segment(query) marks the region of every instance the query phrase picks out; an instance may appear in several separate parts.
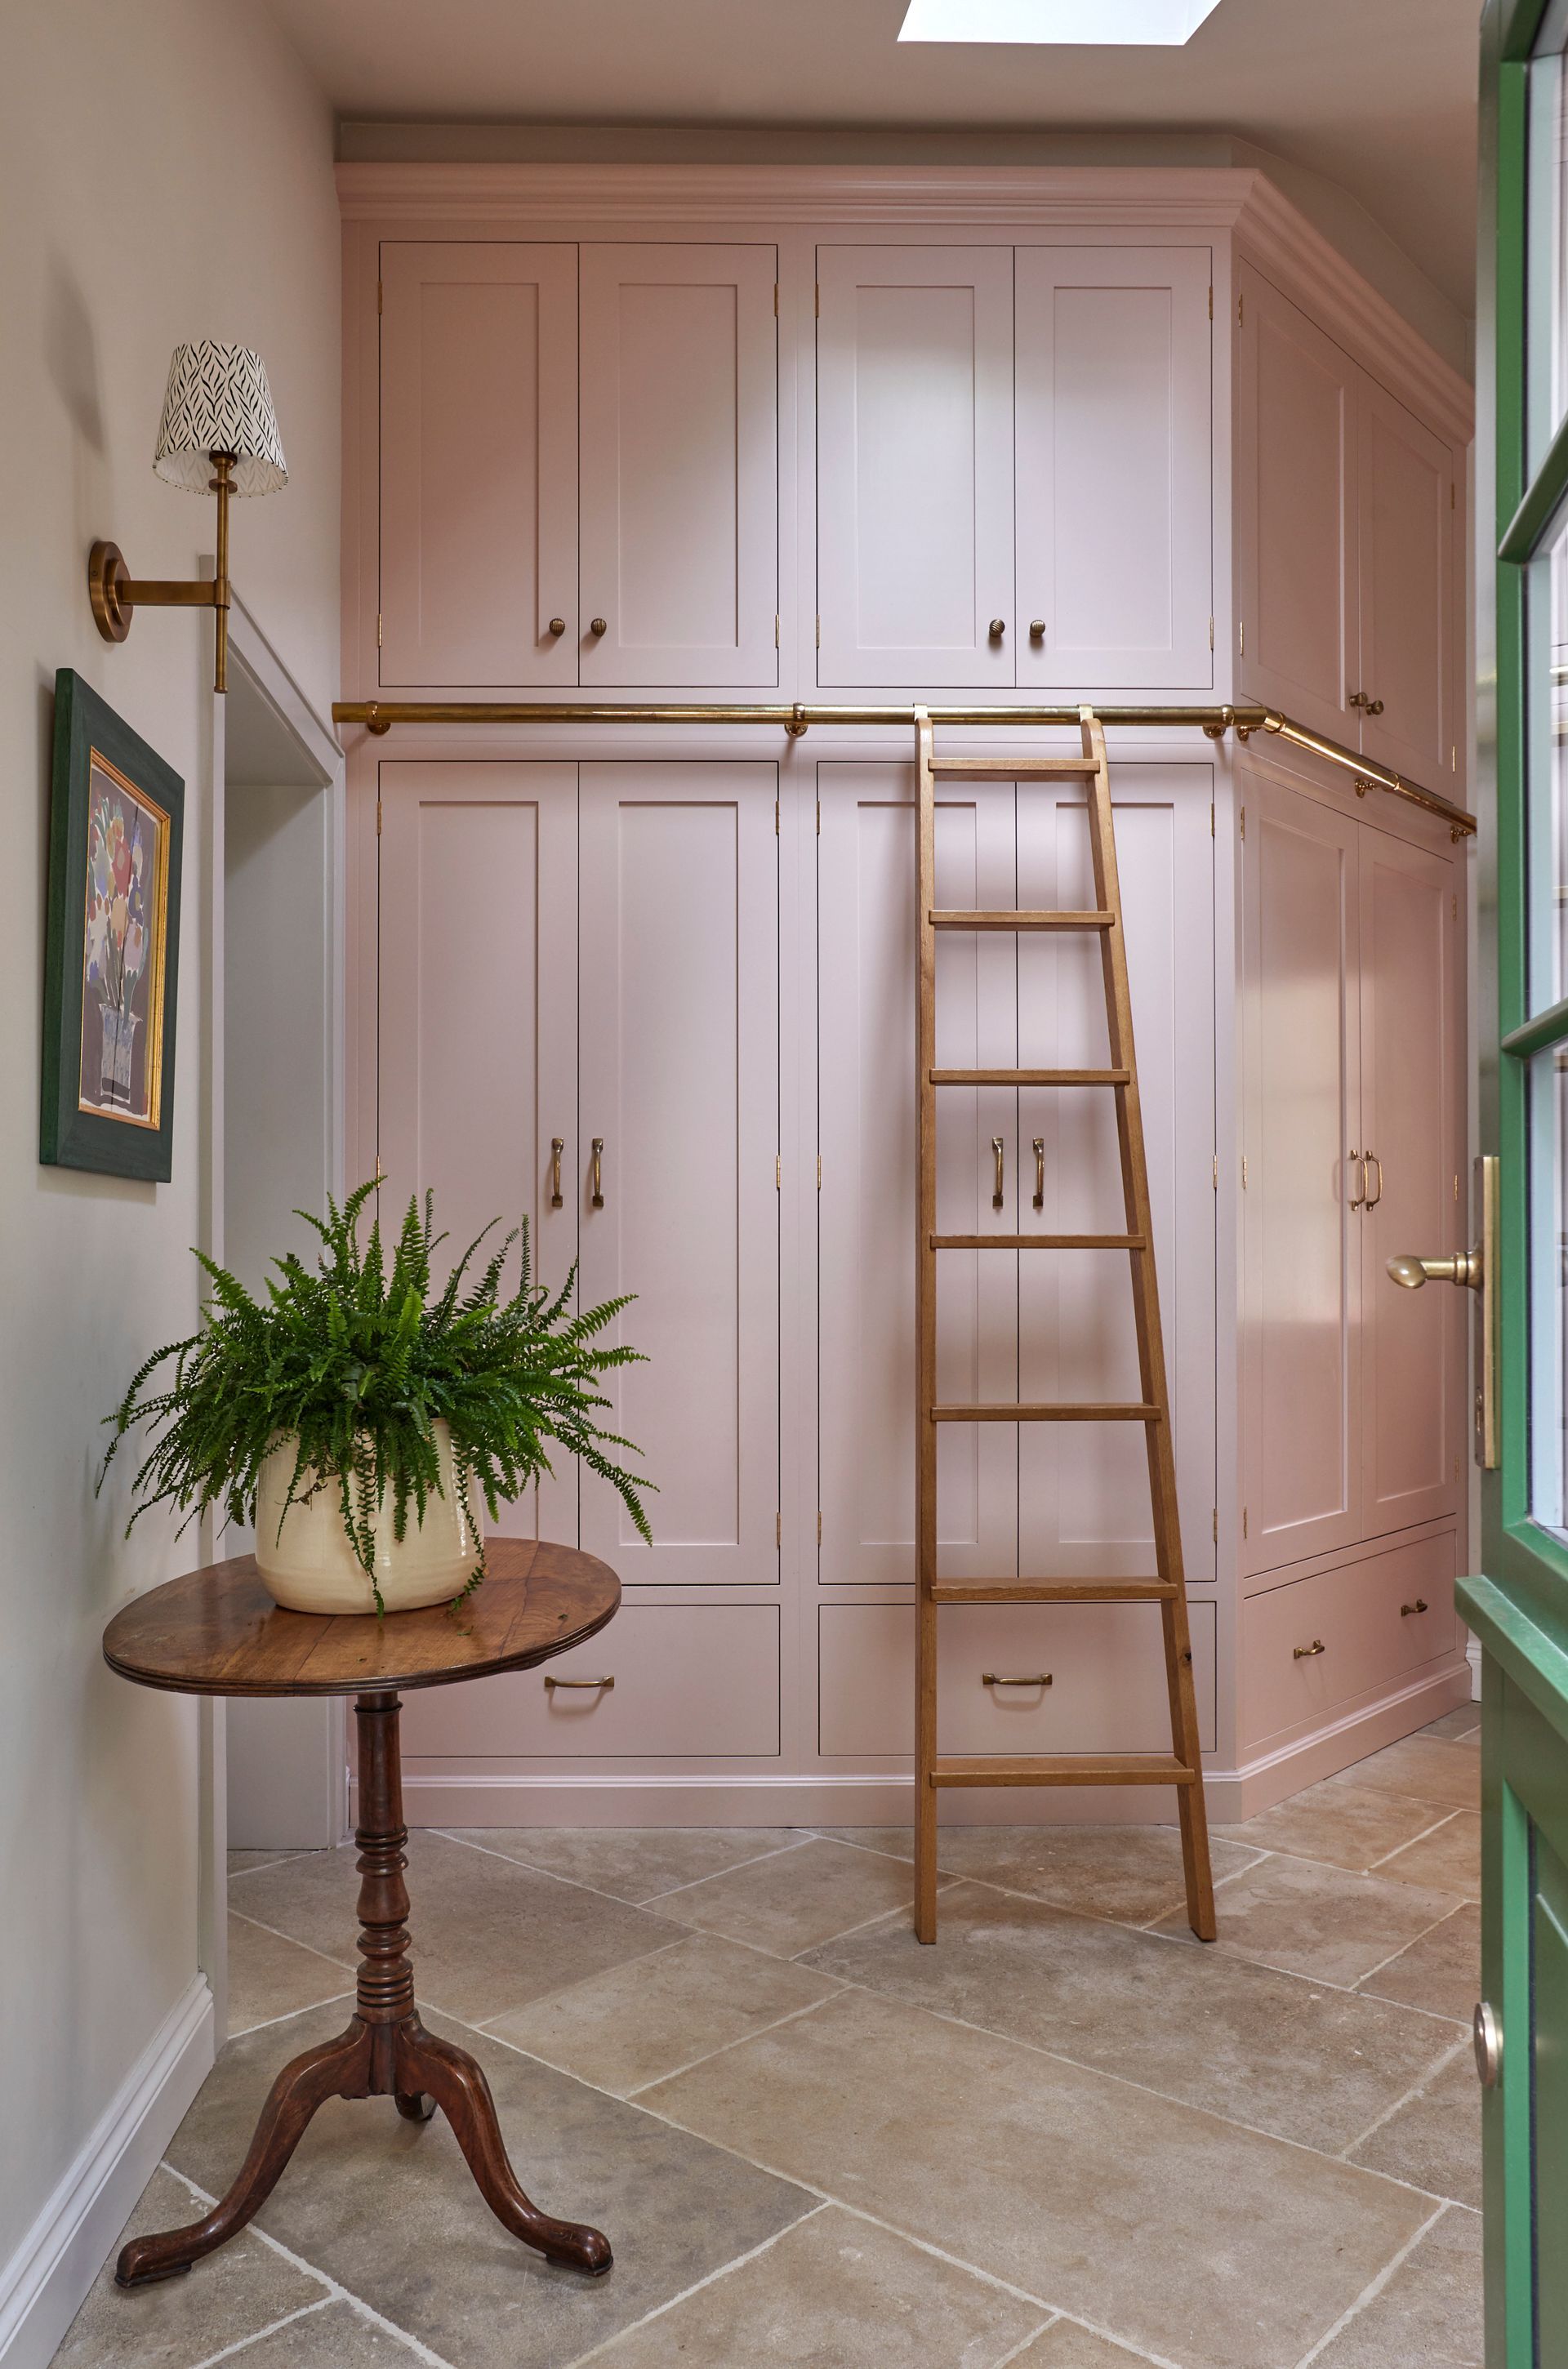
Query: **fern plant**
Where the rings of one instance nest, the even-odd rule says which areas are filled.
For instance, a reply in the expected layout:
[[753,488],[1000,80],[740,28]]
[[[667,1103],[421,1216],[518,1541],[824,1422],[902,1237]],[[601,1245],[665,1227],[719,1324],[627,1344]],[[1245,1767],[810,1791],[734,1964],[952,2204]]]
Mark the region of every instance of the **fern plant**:
[[[446,1236],[434,1233],[433,1196],[410,1201],[388,1264],[377,1218],[361,1247],[358,1224],[374,1182],[361,1185],[323,1219],[297,1210],[323,1242],[314,1272],[292,1252],[279,1259],[260,1301],[227,1271],[197,1251],[213,1289],[198,1333],[149,1356],[106,1422],[114,1427],[97,1486],[132,1425],[149,1424],[151,1445],[135,1476],[130,1528],[155,1505],[173,1503],[189,1522],[215,1505],[233,1522],[254,1522],[260,1468],[281,1436],[298,1443],[285,1507],[327,1486],[338,1491],[345,1533],[384,1611],[374,1571],[374,1522],[389,1491],[397,1540],[441,1487],[434,1424],[448,1424],[460,1497],[476,1479],[490,1516],[551,1467],[552,1443],[617,1489],[643,1539],[652,1539],[642,1497],[654,1484],[613,1461],[611,1449],[640,1455],[632,1443],[600,1426],[603,1377],[640,1354],[595,1341],[633,1296],[570,1313],[576,1267],[556,1295],[532,1280],[527,1219],[506,1237],[464,1291],[464,1279],[490,1227],[470,1245],[438,1294],[432,1284],[431,1257]],[[521,1282],[514,1297],[500,1299],[501,1276],[513,1242],[521,1242]],[[150,1386],[171,1359],[173,1377]]]

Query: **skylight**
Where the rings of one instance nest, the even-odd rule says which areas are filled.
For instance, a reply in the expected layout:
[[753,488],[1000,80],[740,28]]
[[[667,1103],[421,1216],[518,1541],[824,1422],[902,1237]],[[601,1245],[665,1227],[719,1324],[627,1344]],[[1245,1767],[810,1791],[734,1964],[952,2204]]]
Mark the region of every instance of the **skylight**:
[[1183,46],[1217,6],[1219,0],[910,0],[898,39],[911,42],[1166,46]]

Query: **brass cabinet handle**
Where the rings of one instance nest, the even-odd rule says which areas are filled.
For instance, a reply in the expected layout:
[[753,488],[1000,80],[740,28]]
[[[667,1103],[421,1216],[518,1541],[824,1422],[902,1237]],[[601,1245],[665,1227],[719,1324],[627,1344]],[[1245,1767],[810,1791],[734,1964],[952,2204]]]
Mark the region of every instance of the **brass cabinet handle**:
[[1428,1281],[1444,1281],[1479,1291],[1483,1280],[1483,1264],[1481,1250],[1427,1258],[1413,1254],[1400,1254],[1386,1261],[1386,1271],[1392,1280],[1406,1288],[1418,1288]]
[[1369,1148],[1363,1155],[1364,1180],[1367,1168],[1375,1168],[1377,1172],[1377,1189],[1374,1194],[1368,1190],[1366,1205],[1368,1211],[1378,1206],[1382,1196],[1383,1185],[1383,1173],[1380,1159]]
[[1418,1596],[1413,1602],[1401,1605],[1401,1618],[1424,1614],[1430,1608],[1426,1599]]
[[1503,2033],[1496,2014],[1489,2003],[1482,2001],[1475,2008],[1472,2027],[1472,2038],[1478,2077],[1482,2088],[1488,2089],[1494,2088],[1500,2076],[1503,2046]]
[[994,1176],[992,1200],[992,1208],[999,1211],[1003,1208],[1005,1196],[1005,1154],[1004,1139],[999,1135],[990,1139],[994,1162]]
[[593,1207],[601,1208],[604,1205],[602,1184],[602,1156],[605,1139],[597,1136],[591,1139],[591,1161],[590,1165],[591,1180],[590,1203]]
[[1361,1191],[1358,1195],[1353,1193],[1348,1205],[1353,1211],[1364,1207],[1366,1196],[1366,1169],[1362,1156],[1354,1146],[1347,1155],[1347,1169],[1354,1171],[1359,1164],[1361,1171]]
[[564,617],[556,616],[549,621],[548,631],[551,637],[558,638],[566,633],[566,621]]
[[1293,1658],[1298,1659],[1316,1657],[1322,1654],[1326,1650],[1323,1641],[1315,1638],[1308,1647],[1296,1646],[1293,1650]]
[[990,621],[989,635],[991,641],[1000,641],[1005,634],[1005,620],[999,617]]
[[1028,630],[1030,641],[1036,644],[1043,643],[1046,634],[1046,621],[1040,618],[1035,618],[1030,621]]
[[606,619],[601,616],[595,616],[590,620],[589,628],[590,634],[595,637],[601,637],[607,633],[608,627]]
[[588,1677],[562,1677],[546,1674],[544,1682],[546,1689],[579,1689],[607,1691],[613,1690],[615,1681],[613,1675]]
[[1045,1194],[1045,1177],[1044,1138],[1037,1137],[1033,1139],[1032,1147],[1036,1163],[1036,1184],[1032,1205],[1037,1209],[1043,1208]]
[[551,1179],[550,1206],[557,1209],[564,1206],[562,1184],[562,1158],[565,1147],[565,1139],[557,1136],[551,1139]]
[[982,1674],[981,1683],[984,1688],[1006,1687],[1046,1688],[1053,1684],[1053,1673],[1043,1673],[1027,1676],[1009,1677],[992,1673]]

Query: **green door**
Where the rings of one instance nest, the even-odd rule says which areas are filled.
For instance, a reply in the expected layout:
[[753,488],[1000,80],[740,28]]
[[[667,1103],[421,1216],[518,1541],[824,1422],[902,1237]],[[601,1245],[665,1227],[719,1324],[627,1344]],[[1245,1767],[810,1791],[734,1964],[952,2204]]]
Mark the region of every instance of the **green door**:
[[1482,916],[1494,963],[1483,952],[1481,1048],[1482,1142],[1497,1158],[1495,1468],[1482,1471],[1482,1571],[1459,1592],[1464,1613],[1483,1645],[1483,1941],[1478,2058],[1483,2066],[1488,2369],[1562,2369],[1568,2360],[1568,0],[1489,0],[1482,20],[1482,292],[1479,358],[1478,511],[1493,517],[1496,563],[1478,569],[1482,775],[1495,770],[1495,823],[1483,839]]

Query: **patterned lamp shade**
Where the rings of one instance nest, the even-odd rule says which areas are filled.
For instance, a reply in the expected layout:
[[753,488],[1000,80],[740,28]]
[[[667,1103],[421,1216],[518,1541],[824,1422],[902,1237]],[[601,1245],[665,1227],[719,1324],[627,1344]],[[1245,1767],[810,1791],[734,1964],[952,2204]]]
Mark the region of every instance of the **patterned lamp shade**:
[[172,360],[154,462],[156,475],[178,487],[200,494],[210,491],[212,453],[226,452],[234,456],[233,490],[239,495],[260,495],[280,488],[287,481],[287,469],[265,368],[256,351],[209,338],[177,346]]

